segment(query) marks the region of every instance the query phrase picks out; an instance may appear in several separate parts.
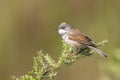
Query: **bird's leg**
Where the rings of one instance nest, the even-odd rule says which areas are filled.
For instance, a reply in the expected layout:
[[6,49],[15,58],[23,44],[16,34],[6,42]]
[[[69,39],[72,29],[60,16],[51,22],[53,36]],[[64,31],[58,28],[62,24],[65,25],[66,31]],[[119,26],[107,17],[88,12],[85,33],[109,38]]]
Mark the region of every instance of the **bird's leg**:
[[69,55],[69,58],[73,58],[74,57],[80,52],[80,48],[75,48],[75,51]]

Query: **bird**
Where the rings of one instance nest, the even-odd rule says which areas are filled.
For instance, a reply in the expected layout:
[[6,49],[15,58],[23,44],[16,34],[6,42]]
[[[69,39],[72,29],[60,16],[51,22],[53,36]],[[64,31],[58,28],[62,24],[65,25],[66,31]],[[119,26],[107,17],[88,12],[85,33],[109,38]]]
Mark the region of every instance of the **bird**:
[[83,48],[87,47],[93,50],[100,55],[106,58],[107,56],[108,58],[107,54],[102,51],[103,50],[98,49],[95,42],[85,34],[81,32],[80,31],[79,29],[75,28],[74,27],[70,25],[65,22],[62,22],[57,28],[58,33],[61,35],[62,39],[72,47],[76,49],[76,53],[77,53]]

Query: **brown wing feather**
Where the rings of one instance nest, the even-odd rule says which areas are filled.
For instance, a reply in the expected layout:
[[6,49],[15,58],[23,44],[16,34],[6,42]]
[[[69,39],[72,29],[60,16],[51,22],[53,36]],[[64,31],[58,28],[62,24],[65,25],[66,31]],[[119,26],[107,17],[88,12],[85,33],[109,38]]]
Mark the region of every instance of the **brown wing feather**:
[[94,46],[95,48],[95,45],[91,39],[84,34],[83,34],[77,29],[72,29],[72,31],[68,33],[69,37],[69,39],[79,42],[81,44],[85,45]]

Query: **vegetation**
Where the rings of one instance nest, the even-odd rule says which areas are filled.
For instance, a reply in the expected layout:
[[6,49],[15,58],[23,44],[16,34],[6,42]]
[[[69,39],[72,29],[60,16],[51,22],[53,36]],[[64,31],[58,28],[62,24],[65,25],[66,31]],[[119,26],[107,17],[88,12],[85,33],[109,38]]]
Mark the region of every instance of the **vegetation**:
[[[59,69],[64,65],[66,65],[71,64],[84,57],[86,57],[91,55],[95,52],[94,51],[89,49],[89,48],[82,49],[78,54],[74,55],[71,56],[71,55],[74,51],[72,47],[71,47],[66,43],[63,41],[62,40],[63,44],[63,50],[60,55],[58,59],[58,61],[56,61],[51,57],[47,54],[44,54],[42,51],[42,50],[38,52],[38,54],[35,58],[34,56],[33,70],[30,71],[26,74],[22,76],[18,77],[13,76],[12,79],[13,80],[42,80],[46,78],[50,79],[56,76],[58,71],[58,69]],[[107,42],[107,40],[105,40],[97,44],[97,46],[101,46]]]

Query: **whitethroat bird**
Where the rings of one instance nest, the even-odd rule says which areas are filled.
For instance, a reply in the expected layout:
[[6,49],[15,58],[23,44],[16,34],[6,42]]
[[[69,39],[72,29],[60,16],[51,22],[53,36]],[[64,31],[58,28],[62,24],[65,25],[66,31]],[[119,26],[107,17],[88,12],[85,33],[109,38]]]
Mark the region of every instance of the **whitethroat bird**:
[[60,34],[63,40],[71,46],[76,49],[76,53],[78,53],[82,48],[87,47],[93,50],[99,54],[104,57],[108,57],[107,56],[104,52],[97,48],[97,47],[94,41],[92,40],[84,34],[79,31],[79,29],[75,28],[74,28],[70,25],[64,22],[60,24],[57,29],[59,34]]

